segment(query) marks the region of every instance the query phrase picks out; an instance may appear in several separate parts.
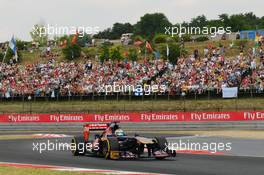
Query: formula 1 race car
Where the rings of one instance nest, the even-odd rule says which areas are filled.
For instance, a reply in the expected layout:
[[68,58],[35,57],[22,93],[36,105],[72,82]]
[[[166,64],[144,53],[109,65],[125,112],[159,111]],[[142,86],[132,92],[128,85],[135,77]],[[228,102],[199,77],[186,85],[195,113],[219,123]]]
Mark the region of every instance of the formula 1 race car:
[[[84,126],[83,135],[74,137],[71,142],[71,151],[74,156],[86,155],[90,154],[108,159],[137,158],[141,158],[154,157],[160,160],[164,159],[167,157],[176,157],[176,150],[169,150],[167,141],[165,137],[159,137],[151,138],[141,137],[137,135],[133,136],[127,136],[124,132],[116,122],[113,122],[108,124],[85,124]],[[100,134],[95,134],[94,136],[91,136],[91,131],[100,131],[104,131]],[[93,139],[88,138],[93,137]]]

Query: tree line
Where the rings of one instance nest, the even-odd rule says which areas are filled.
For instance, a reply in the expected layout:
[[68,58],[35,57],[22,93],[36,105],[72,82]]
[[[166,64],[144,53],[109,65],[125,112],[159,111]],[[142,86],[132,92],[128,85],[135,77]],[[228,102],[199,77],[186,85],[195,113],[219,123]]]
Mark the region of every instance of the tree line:
[[264,16],[258,18],[253,12],[234,14],[231,15],[225,14],[220,14],[217,19],[209,19],[204,15],[200,15],[196,17],[191,19],[190,22],[186,22],[173,24],[168,19],[163,13],[144,14],[137,23],[133,25],[129,23],[116,23],[111,27],[104,30],[100,32],[93,37],[100,39],[104,38],[105,39],[120,39],[120,36],[124,33],[134,33],[135,35],[139,35],[148,39],[154,38],[155,34],[164,33],[164,27],[169,26],[178,26],[181,24],[182,26],[201,27],[231,27],[232,32],[237,32],[241,30],[247,30],[264,29]]

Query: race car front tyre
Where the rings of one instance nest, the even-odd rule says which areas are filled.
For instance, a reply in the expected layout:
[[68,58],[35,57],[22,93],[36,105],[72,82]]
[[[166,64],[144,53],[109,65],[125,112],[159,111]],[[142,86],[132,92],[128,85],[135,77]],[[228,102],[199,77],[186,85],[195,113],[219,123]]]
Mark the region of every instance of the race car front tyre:
[[110,150],[109,141],[108,140],[104,140],[103,142],[102,140],[102,152],[103,158],[104,156],[107,160],[108,159]]
[[81,156],[85,155],[86,151],[85,141],[83,137],[84,136],[74,136],[76,137],[72,138],[71,143],[71,151],[74,156]]

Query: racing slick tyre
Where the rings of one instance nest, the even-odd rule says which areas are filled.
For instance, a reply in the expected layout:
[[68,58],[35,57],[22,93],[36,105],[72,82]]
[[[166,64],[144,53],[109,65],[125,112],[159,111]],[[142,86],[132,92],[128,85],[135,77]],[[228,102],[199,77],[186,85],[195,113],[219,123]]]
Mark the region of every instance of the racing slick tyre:
[[[155,137],[156,141],[157,141],[157,145],[158,149],[162,150],[163,151],[167,152],[169,150],[166,150],[166,146],[168,143],[165,137]],[[165,157],[156,157],[156,159],[161,160],[165,159]]]
[[167,143],[168,145],[167,139],[164,137],[158,137],[154,138],[157,140],[157,143],[160,149],[164,151],[167,151],[165,150],[166,148]]
[[71,143],[71,151],[74,156],[81,156],[85,155],[86,151],[85,146],[85,141],[83,137],[84,136],[74,136],[76,137],[72,138]]
[[115,138],[107,138],[107,139],[103,141],[102,146],[102,152],[103,156],[107,159],[111,158],[110,155],[111,151],[119,151],[119,144],[117,139]]
[[172,156],[172,157],[176,157],[176,151],[174,150],[169,150],[167,146],[168,144],[168,142],[166,138],[164,137],[158,137],[154,138],[157,140],[157,143],[160,149],[166,152]]

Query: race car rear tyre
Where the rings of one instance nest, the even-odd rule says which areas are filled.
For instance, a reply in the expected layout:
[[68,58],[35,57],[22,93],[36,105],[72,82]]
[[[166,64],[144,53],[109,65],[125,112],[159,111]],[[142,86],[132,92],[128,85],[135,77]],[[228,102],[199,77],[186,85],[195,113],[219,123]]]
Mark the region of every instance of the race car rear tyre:
[[157,143],[160,149],[164,151],[168,151],[165,149],[168,147],[165,145],[168,145],[167,139],[164,137],[158,137],[154,138],[157,140]]
[[85,141],[83,137],[84,136],[74,136],[76,137],[72,138],[71,143],[71,151],[74,156],[81,156],[85,155],[86,151],[85,146]]
[[110,152],[113,151],[119,151],[119,144],[117,139],[115,138],[107,138],[107,139],[103,141],[102,146],[102,150],[103,156],[107,159],[111,158],[110,157]]

